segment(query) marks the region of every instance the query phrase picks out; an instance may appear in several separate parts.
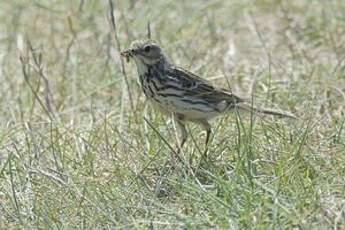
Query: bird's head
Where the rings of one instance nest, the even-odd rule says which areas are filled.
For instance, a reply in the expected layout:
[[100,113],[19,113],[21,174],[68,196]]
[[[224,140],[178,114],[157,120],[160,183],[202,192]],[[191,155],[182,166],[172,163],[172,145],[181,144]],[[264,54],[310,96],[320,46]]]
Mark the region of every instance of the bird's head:
[[132,42],[129,48],[121,52],[121,56],[125,57],[128,62],[132,57],[136,63],[137,66],[146,66],[146,67],[154,65],[160,61],[164,57],[159,46],[155,41],[151,40],[147,40],[143,41],[138,40],[133,42]]

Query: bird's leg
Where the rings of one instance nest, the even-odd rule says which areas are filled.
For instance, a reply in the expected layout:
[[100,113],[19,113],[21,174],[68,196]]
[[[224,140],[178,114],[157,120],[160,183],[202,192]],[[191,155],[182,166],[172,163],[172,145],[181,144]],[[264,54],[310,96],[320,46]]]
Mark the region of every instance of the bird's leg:
[[186,127],[183,121],[183,116],[179,115],[175,115],[174,118],[177,126],[179,130],[180,136],[180,140],[178,146],[180,152],[180,148],[181,150],[183,146],[187,139],[187,132]]
[[211,126],[207,120],[206,119],[204,120],[200,120],[199,122],[204,130],[206,131],[206,139],[205,146],[207,147],[212,130],[211,132]]
[[183,116],[178,114],[174,114],[175,127],[178,129],[179,133],[179,135],[177,135],[177,150],[172,153],[170,164],[172,165],[172,169],[176,167],[176,158],[179,157],[175,154],[179,154],[181,151],[183,146],[187,139],[187,132],[186,127],[183,120]]

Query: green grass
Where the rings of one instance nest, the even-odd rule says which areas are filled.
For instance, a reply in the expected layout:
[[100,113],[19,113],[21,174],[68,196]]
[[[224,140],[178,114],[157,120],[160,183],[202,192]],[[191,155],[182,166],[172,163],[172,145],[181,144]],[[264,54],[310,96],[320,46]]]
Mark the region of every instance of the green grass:
[[[104,229],[108,228],[189,229],[207,228],[230,229],[345,229],[345,80],[345,2],[341,0],[327,1],[296,0],[224,1],[116,1],[114,10],[118,40],[114,39],[114,33],[109,22],[109,6],[107,1],[1,1],[0,19],[0,229],[27,229]],[[212,120],[213,133],[207,157],[203,157],[205,136],[198,126],[190,125],[187,145],[172,169],[171,155],[176,138],[171,118],[160,115],[150,107],[140,90],[134,64],[124,64],[127,79],[123,73],[117,44],[124,49],[132,40],[147,37],[147,22],[150,21],[152,37],[159,42],[170,60],[242,95],[254,98],[254,104],[291,111],[300,117],[296,120],[231,114]],[[32,49],[25,44],[26,39],[30,41]]]

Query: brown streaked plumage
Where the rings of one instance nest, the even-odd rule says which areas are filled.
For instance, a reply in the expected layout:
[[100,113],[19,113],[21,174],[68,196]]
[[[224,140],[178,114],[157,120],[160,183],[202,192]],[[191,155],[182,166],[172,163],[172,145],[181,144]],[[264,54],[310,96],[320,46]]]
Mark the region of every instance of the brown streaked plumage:
[[136,62],[139,78],[143,92],[151,101],[155,105],[163,111],[173,115],[176,123],[180,130],[181,138],[179,146],[182,147],[187,138],[186,123],[189,121],[200,124],[206,131],[206,144],[208,143],[211,132],[211,126],[208,120],[218,115],[222,114],[235,108],[242,110],[286,117],[295,118],[294,115],[288,112],[283,112],[267,109],[252,107],[248,101],[224,89],[215,87],[212,83],[186,70],[174,66],[168,63],[158,44],[151,40],[144,41],[136,41],[132,43],[130,47],[120,54],[128,60],[132,59]]

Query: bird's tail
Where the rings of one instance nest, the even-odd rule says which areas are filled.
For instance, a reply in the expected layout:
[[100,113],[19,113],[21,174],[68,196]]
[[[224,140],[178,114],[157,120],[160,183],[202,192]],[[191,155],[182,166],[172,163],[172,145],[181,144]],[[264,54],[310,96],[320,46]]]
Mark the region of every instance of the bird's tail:
[[238,107],[241,111],[242,110],[253,113],[259,113],[272,115],[281,117],[297,119],[297,118],[293,113],[285,111],[281,111],[272,109],[262,108],[258,108],[251,105],[246,104],[242,103],[244,104],[239,104]]

